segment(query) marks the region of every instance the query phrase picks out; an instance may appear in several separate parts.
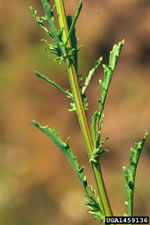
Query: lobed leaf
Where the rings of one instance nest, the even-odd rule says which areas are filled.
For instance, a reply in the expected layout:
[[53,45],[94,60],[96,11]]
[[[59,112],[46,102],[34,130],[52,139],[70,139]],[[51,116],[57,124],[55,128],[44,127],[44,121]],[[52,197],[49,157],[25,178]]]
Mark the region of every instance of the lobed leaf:
[[85,196],[86,198],[83,203],[89,208],[88,212],[91,214],[95,215],[95,217],[93,218],[98,219],[102,221],[105,221],[104,213],[100,205],[99,198],[96,193],[96,192],[91,185],[87,185],[86,183],[85,188],[86,193]]
[[48,0],[41,0],[41,2],[43,6],[45,13],[45,17],[50,29],[54,39],[59,46],[59,41],[61,40],[58,40],[58,32],[56,26],[54,22],[53,12],[53,8],[52,10]]
[[83,186],[86,193],[85,195],[86,199],[84,203],[90,210],[87,211],[95,215],[95,219],[99,219],[102,221],[104,221],[104,214],[102,210],[99,202],[99,198],[96,193],[96,192],[93,188],[93,187],[87,184],[87,179],[85,175],[83,178],[83,171],[84,167],[82,167],[80,168],[78,163],[77,161],[77,157],[73,154],[72,150],[69,146],[69,137],[66,142],[66,143],[62,141],[62,140],[57,131],[56,128],[52,129],[51,130],[50,126],[42,126],[36,121],[32,121],[34,125],[38,128],[52,140],[61,151],[67,159],[71,165],[81,182]]
[[117,62],[119,58],[121,51],[122,48],[124,44],[124,40],[122,41],[117,45],[114,45],[114,46],[111,52],[110,51],[109,64],[107,67],[104,63],[103,65],[104,71],[104,81],[100,80],[99,81],[101,89],[101,99],[99,100],[100,106],[100,117],[101,117],[105,102],[108,91],[109,86],[111,81],[113,72],[117,64]]
[[115,68],[123,46],[124,42],[124,40],[117,45],[114,45],[114,46],[111,52],[110,51],[109,64],[108,66],[104,64],[103,63],[104,73],[104,81],[100,80],[99,79],[99,83],[101,88],[101,97],[102,98],[98,99],[99,107],[99,111],[97,117],[97,123],[96,134],[97,132],[96,139],[96,145],[97,147],[100,143],[100,137],[102,125],[104,117],[104,116],[103,112],[106,99],[110,83],[112,78],[113,72]]
[[60,58],[62,57],[62,54],[60,50],[57,46],[50,44],[47,40],[43,39],[41,39],[42,42],[46,43],[48,47],[46,47],[46,51],[48,49],[52,55],[53,54],[54,54]]
[[[89,110],[88,109],[88,106],[87,99],[85,95],[82,95],[83,106],[85,111]],[[70,104],[71,108],[67,110],[70,112],[76,111],[76,106],[74,101],[72,97],[73,102],[70,102]]]
[[43,23],[43,20],[45,20],[45,17],[42,17],[40,18],[37,13],[37,9],[36,11],[31,5],[30,8],[32,12],[32,14],[35,19],[41,27],[49,37],[53,40],[53,36],[48,30]]
[[148,134],[147,131],[144,136],[140,142],[136,143],[134,148],[131,148],[129,163],[129,168],[123,167],[124,175],[125,173],[126,184],[126,188],[127,192],[128,202],[126,200],[125,205],[127,206],[128,210],[128,216],[132,216],[133,214],[133,203],[135,182],[136,171],[139,159],[145,142]]
[[[58,32],[55,24],[53,14],[54,8],[51,8],[50,4],[48,0],[41,0],[41,2],[43,6],[45,13],[45,17],[42,17],[40,18],[37,13],[37,9],[36,11],[33,7],[30,7],[30,8],[35,19],[39,24],[41,27],[50,38],[55,42],[56,46],[55,45],[51,45],[47,40],[42,39],[48,46],[48,48],[51,52],[52,53],[57,55],[59,57],[57,58],[61,63],[64,59],[64,53],[65,45],[63,44],[61,36],[62,32],[60,31]],[[51,32],[47,29],[43,23],[43,19],[44,20],[47,22]]]
[[89,72],[87,76],[84,84],[82,88],[82,94],[84,94],[86,89],[90,82],[93,75],[95,71],[99,66],[101,63],[103,58],[101,56],[96,62],[94,66]]
[[67,143],[63,142],[56,129],[57,128],[51,129],[50,126],[41,126],[38,122],[34,121],[32,121],[34,125],[38,128],[52,140],[61,151],[67,159],[73,168],[76,173],[82,184],[84,184],[83,175],[83,167],[80,168],[78,163],[77,160],[76,156],[74,156],[74,155],[71,148],[69,146],[69,139],[67,139]]
[[114,46],[111,52],[110,53],[109,62],[109,66],[113,72],[115,68],[120,55],[121,50],[124,44],[124,40],[122,40],[118,45],[114,45]]

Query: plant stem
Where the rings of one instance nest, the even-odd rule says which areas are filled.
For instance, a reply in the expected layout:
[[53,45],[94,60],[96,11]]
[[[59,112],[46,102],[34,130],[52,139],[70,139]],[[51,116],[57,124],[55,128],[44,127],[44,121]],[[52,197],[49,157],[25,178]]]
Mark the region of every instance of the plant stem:
[[[84,140],[88,154],[89,160],[92,156],[92,153],[94,149],[93,143],[89,127],[85,113],[79,86],[77,77],[77,73],[75,68],[74,61],[68,57],[67,59],[66,57],[66,62],[67,66],[69,79],[75,104],[76,106],[76,110]],[[93,163],[91,163],[92,170],[94,175],[97,188],[100,198],[100,202],[104,212],[105,217],[106,216],[112,216],[112,212],[108,199],[103,179],[100,167],[100,165],[98,165],[98,166]],[[71,49],[72,48],[70,39],[68,40],[67,41],[68,33],[68,26],[67,22],[66,17],[63,0],[55,0],[56,7],[58,15],[59,23],[60,28],[63,30],[63,34],[62,38],[64,43],[68,42],[67,43],[67,49]]]

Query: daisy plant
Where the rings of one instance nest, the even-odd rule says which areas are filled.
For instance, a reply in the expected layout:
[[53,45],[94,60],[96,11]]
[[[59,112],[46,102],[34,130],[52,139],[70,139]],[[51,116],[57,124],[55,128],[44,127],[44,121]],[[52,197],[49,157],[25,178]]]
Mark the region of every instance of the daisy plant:
[[[71,91],[66,90],[39,72],[35,72],[36,76],[56,87],[60,91],[64,93],[70,100],[70,112],[75,111],[77,115],[82,133],[89,160],[97,188],[97,190],[87,183],[87,178],[84,174],[84,166],[80,167],[76,156],[75,156],[69,143],[69,138],[65,141],[62,140],[56,129],[49,126],[41,126],[39,122],[35,121],[32,121],[35,126],[45,134],[54,142],[64,155],[72,167],[79,179],[85,192],[85,198],[84,203],[88,208],[88,212],[94,215],[94,218],[105,224],[105,216],[113,216],[112,209],[108,198],[100,165],[99,159],[107,150],[102,147],[109,137],[107,135],[103,141],[101,138],[101,133],[104,116],[104,108],[108,91],[112,78],[113,73],[116,67],[122,48],[124,44],[124,40],[114,46],[110,52],[109,61],[108,65],[103,64],[104,74],[104,80],[99,80],[99,84],[101,91],[101,95],[98,101],[99,110],[94,113],[92,117],[92,128],[90,132],[89,124],[87,120],[86,112],[88,109],[88,100],[86,94],[87,88],[96,69],[101,65],[102,57],[99,57],[92,69],[90,69],[83,85],[81,83],[81,76],[78,72],[78,54],[80,49],[77,45],[77,42],[75,28],[76,23],[82,8],[82,2],[80,1],[75,14],[74,17],[70,16],[66,16],[63,0],[55,0],[55,4],[53,7],[48,0],[41,0],[45,15],[43,17],[39,17],[37,11],[31,7],[32,13],[35,19],[47,35],[49,40],[41,39],[47,46],[47,48],[51,53],[56,55],[55,60],[60,63],[65,62],[71,89]],[[129,168],[123,167],[125,175],[128,200],[126,204],[128,208],[128,213],[123,216],[133,216],[133,201],[135,181],[135,175],[138,161],[147,136],[146,132],[141,141],[135,144],[135,147],[131,149],[129,164]],[[54,16],[54,10],[57,10],[57,17],[59,28],[57,28]]]

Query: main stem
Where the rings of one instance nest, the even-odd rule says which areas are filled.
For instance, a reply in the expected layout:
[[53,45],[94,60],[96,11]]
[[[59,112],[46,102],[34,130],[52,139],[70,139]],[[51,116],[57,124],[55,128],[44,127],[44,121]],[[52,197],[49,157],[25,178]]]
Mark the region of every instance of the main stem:
[[[68,74],[74,100],[76,107],[77,114],[82,132],[84,139],[84,140],[88,154],[89,160],[92,156],[92,153],[94,149],[93,143],[88,124],[86,116],[80,91],[77,76],[77,74],[73,61],[66,57],[66,61],[68,70]],[[92,163],[91,164],[92,169],[95,179],[97,188],[100,198],[100,202],[104,212],[105,216],[112,216],[112,212],[108,199],[103,179],[101,171],[100,165],[96,165]],[[63,0],[55,0],[58,16],[60,28],[64,29],[63,30],[63,41],[65,44],[67,39],[68,33],[68,25],[66,20],[66,16],[64,6]],[[67,45],[67,49],[71,49],[72,48],[70,39],[69,41],[68,39]]]

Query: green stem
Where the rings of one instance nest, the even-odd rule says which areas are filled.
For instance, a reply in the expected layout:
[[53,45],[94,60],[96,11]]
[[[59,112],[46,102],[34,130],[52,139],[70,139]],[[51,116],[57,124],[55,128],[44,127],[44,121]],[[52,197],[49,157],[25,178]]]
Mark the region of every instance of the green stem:
[[[77,77],[77,73],[75,67],[75,63],[74,65],[73,59],[67,58],[66,57],[66,62],[68,70],[68,74],[74,100],[76,107],[77,114],[82,132],[88,154],[89,159],[91,158],[94,148],[92,138],[90,132],[90,131],[84,109],[81,95]],[[97,187],[98,192],[100,197],[100,202],[104,212],[105,217],[106,216],[112,216],[112,212],[108,199],[103,179],[100,167],[100,165],[96,165],[92,163],[91,164]],[[71,49],[72,48],[70,39],[68,40],[67,41],[68,33],[68,28],[64,6],[63,0],[55,0],[58,16],[60,28],[63,29],[63,42],[68,44],[66,45],[67,49]]]

